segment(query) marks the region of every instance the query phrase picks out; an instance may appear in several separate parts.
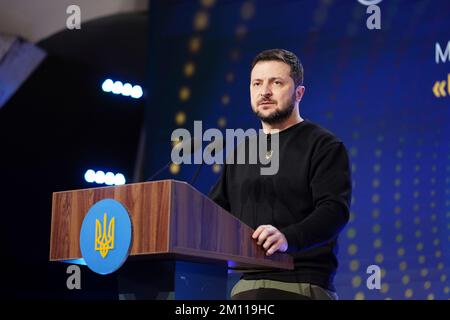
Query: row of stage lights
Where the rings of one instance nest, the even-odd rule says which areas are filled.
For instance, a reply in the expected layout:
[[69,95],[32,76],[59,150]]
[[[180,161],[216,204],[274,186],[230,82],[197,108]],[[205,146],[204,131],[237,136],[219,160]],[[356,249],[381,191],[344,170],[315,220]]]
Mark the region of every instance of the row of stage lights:
[[143,91],[141,86],[137,85],[132,86],[129,82],[124,84],[120,81],[114,81],[110,79],[106,79],[103,83],[102,86],[102,90],[105,92],[112,93],[118,95],[120,94],[124,96],[129,96],[133,98],[138,99],[142,97],[143,95]]
[[111,172],[104,173],[106,172],[100,170],[96,171],[90,169],[88,170],[87,170],[84,176],[86,182],[91,183],[101,184],[112,185],[122,185],[126,183],[125,177],[123,174],[119,173],[115,174]]

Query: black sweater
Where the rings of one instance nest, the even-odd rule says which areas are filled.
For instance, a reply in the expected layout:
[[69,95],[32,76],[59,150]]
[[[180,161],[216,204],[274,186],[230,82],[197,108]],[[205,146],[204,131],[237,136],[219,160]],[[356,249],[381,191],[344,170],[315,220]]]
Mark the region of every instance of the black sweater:
[[243,279],[268,279],[289,282],[305,282],[315,284],[334,291],[333,280],[338,266],[337,257],[337,237],[349,219],[349,210],[351,194],[351,178],[346,148],[333,134],[308,120],[305,120],[278,133],[279,141],[279,171],[274,175],[260,175],[261,164],[225,164],[218,182],[213,187],[208,196],[219,205],[255,230],[259,225],[268,224],[275,226],[284,234],[288,242],[288,253],[294,257],[295,271],[274,270],[244,273]]

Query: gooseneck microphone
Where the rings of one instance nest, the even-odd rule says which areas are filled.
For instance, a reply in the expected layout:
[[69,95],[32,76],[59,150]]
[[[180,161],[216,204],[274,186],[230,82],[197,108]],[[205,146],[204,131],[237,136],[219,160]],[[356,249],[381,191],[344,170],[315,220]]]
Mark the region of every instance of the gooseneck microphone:
[[169,165],[173,162],[171,161],[170,160],[167,164],[154,173],[153,175],[146,179],[146,182],[151,181],[161,173],[169,167]]

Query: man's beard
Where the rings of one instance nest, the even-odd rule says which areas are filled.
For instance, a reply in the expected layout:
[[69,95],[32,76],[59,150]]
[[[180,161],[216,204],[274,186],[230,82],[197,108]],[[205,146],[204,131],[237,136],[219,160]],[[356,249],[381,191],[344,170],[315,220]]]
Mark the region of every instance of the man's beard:
[[293,95],[289,105],[284,109],[280,109],[282,110],[277,109],[273,112],[267,116],[263,116],[261,112],[257,109],[255,113],[256,115],[261,121],[270,125],[282,123],[283,122],[290,117],[293,111],[294,107],[295,100],[295,96]]

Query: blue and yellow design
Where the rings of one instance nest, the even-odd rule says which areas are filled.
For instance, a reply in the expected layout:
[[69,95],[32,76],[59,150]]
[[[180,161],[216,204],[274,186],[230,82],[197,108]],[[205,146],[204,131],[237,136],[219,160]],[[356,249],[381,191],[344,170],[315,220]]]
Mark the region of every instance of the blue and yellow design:
[[80,234],[80,247],[84,261],[89,268],[95,272],[103,275],[112,273],[121,267],[127,258],[131,247],[132,232],[131,221],[128,213],[125,207],[119,202],[113,199],[104,199],[94,204],[89,210],[83,222]]
[[[96,219],[95,236],[95,251],[99,251],[102,258],[105,258],[108,254],[109,250],[114,249],[115,225],[115,217],[113,217],[108,221],[107,213],[105,211],[103,219],[103,226],[99,219]],[[108,230],[107,228],[108,225]]]

